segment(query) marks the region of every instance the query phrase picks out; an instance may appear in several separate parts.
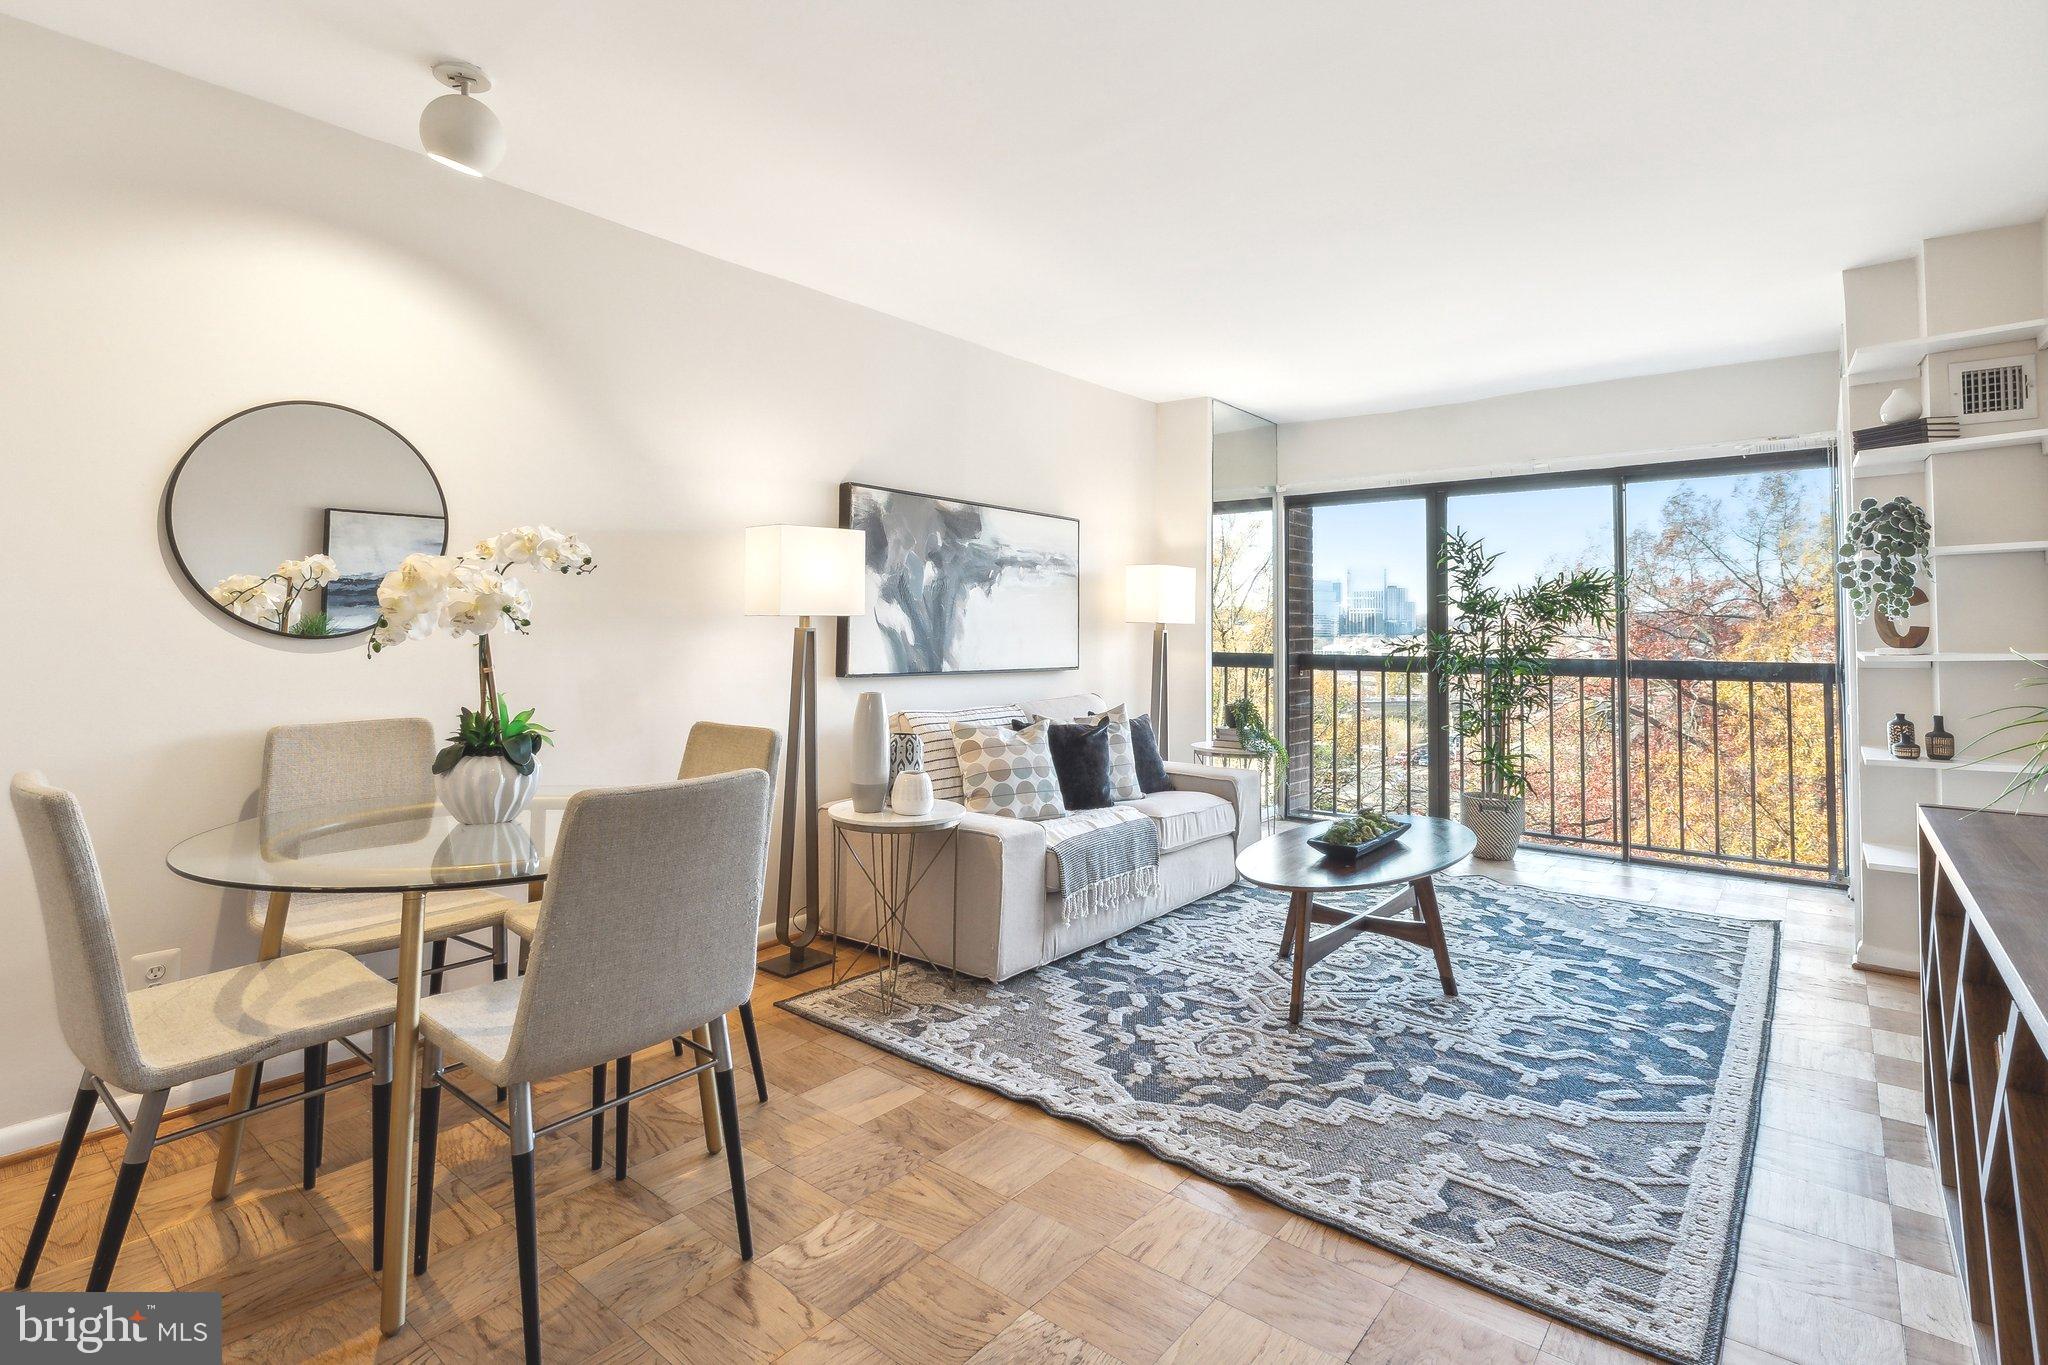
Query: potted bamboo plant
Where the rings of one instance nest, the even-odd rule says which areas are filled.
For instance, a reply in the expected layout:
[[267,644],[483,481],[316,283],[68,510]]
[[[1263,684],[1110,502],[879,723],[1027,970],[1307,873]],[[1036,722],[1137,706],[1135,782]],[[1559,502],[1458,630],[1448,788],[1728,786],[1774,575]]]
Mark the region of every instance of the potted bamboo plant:
[[1475,832],[1479,859],[1512,859],[1525,830],[1527,781],[1521,753],[1513,738],[1519,725],[1545,700],[1550,654],[1569,630],[1581,624],[1604,630],[1613,626],[1617,583],[1613,573],[1588,568],[1548,576],[1506,591],[1487,582],[1502,555],[1487,553],[1481,539],[1453,531],[1445,542],[1440,561],[1446,575],[1450,627],[1402,647],[1403,653],[1426,654],[1438,685],[1450,694],[1452,727],[1462,747],[1474,753],[1478,789],[1461,793],[1460,819]]

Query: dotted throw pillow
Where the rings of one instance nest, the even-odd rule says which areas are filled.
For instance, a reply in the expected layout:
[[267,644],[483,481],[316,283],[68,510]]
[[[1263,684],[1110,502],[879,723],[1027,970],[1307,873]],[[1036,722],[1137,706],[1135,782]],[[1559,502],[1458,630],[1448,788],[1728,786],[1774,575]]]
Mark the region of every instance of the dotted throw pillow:
[[1022,730],[971,724],[954,724],[953,739],[959,760],[964,805],[971,811],[1036,821],[1056,818],[1067,814],[1048,742],[1050,723],[1039,721]]
[[1146,794],[1140,781],[1130,726],[1123,704],[1109,710],[1087,716],[1084,723],[1108,722],[1112,789],[1116,800],[1135,800]]

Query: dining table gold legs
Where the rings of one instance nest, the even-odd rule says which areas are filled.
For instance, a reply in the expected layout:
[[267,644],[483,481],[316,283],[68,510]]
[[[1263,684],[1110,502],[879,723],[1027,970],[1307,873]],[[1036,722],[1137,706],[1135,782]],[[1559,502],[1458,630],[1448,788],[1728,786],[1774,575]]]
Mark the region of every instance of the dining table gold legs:
[[[227,1199],[235,1177],[244,1126],[241,1120],[222,1127],[212,1189],[212,1199]],[[279,956],[291,897],[290,892],[274,891],[269,894],[265,920],[259,943],[258,960],[267,961]],[[253,1100],[258,1066],[250,1064],[235,1069],[228,1107],[231,1113],[248,1108]]]
[[405,1322],[409,1272],[412,1262],[408,1244],[413,1221],[416,1156],[413,1135],[420,1086],[418,1033],[423,947],[423,892],[410,891],[403,893],[397,977],[397,1011],[393,1036],[393,1064],[382,1281],[381,1327],[386,1336],[399,1332]]
[[[699,1072],[697,1076],[707,1152],[715,1155],[722,1150],[721,1122],[713,1074],[707,1070]],[[701,1027],[692,1031],[692,1039],[708,1053],[711,1043],[708,1027]],[[702,1060],[703,1053],[691,1058],[692,1063]]]

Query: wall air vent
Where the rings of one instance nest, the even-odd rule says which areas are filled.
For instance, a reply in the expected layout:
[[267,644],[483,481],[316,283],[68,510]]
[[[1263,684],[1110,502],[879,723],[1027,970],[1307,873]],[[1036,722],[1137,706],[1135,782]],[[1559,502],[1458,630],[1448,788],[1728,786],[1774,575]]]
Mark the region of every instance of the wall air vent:
[[1964,425],[2030,418],[2037,416],[2036,355],[2023,355],[1955,362],[1949,366],[1951,397],[1956,415]]

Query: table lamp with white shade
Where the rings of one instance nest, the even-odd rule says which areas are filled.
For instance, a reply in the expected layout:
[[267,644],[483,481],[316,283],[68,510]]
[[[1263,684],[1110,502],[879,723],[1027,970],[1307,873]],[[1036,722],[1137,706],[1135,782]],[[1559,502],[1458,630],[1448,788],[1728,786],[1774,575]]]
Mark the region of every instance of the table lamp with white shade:
[[[762,970],[785,977],[831,962],[831,955],[811,947],[819,933],[816,747],[816,617],[866,615],[865,536],[856,530],[796,525],[767,525],[747,528],[745,535],[747,614],[798,617],[793,638],[787,756],[784,762],[776,936],[789,955],[762,963]],[[805,830],[806,922],[800,930],[792,921],[792,887],[796,834],[799,817]],[[798,767],[803,771],[803,796],[798,801]]]
[[1126,573],[1126,621],[1133,623],[1148,623],[1154,625],[1150,713],[1161,755],[1168,751],[1168,625],[1195,623],[1198,619],[1197,575],[1195,569],[1183,566],[1150,564],[1128,566]]

